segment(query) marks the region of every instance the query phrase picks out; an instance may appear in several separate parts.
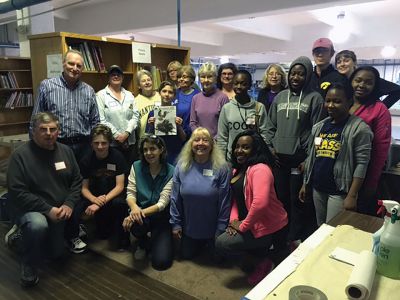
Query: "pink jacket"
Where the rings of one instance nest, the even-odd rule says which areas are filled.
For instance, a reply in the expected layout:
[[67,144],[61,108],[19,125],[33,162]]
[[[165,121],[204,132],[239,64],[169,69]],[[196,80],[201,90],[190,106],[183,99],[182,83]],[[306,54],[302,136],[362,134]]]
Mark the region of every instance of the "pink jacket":
[[[254,237],[257,238],[273,233],[281,229],[288,223],[287,214],[282,204],[277,198],[274,186],[274,178],[271,169],[265,164],[261,163],[251,166],[247,169],[244,181],[244,189],[245,203],[248,213],[246,217],[242,222],[239,228],[242,233],[251,230]],[[233,198],[230,217],[230,221],[238,220],[239,216],[238,208],[235,200]]]
[[377,186],[387,158],[391,140],[391,117],[389,112],[385,105],[380,101],[378,101],[373,104],[360,106],[353,114],[364,120],[370,127],[374,135],[372,143],[371,157],[368,168],[366,177],[364,183],[365,186],[376,188]]

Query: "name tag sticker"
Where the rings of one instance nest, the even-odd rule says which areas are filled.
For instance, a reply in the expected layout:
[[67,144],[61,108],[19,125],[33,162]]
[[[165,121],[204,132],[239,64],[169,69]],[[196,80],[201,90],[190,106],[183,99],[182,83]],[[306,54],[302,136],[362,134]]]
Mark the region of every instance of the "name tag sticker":
[[116,171],[116,165],[114,164],[107,164],[107,170]]
[[209,177],[213,176],[213,170],[211,169],[203,169],[203,176],[205,176]]
[[246,119],[246,125],[255,125],[255,116],[248,116]]
[[62,162],[56,162],[55,164],[55,168],[57,171],[60,170],[66,169],[66,166],[64,161],[60,161]]
[[320,146],[322,142],[322,138],[320,137],[315,137],[314,141],[315,145],[316,146]]

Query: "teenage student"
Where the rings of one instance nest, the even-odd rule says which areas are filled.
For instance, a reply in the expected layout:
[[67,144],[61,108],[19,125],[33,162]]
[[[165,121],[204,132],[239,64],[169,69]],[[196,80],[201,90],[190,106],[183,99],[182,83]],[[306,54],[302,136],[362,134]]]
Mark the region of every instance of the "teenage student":
[[129,247],[129,235],[125,234],[121,225],[123,220],[127,213],[126,196],[124,189],[125,185],[125,176],[128,166],[122,154],[115,148],[110,146],[113,140],[112,130],[104,124],[99,124],[91,131],[91,142],[92,152],[83,157],[80,163],[80,168],[83,179],[82,186],[82,200],[76,206],[71,219],[74,226],[73,231],[77,234],[79,230],[80,219],[82,214],[94,217],[96,225],[96,238],[105,239],[111,238],[114,243],[115,249],[123,249]]
[[229,161],[231,156],[231,146],[233,141],[237,134],[247,129],[253,129],[260,133],[266,139],[266,120],[267,116],[264,105],[251,99],[248,93],[252,83],[252,76],[247,70],[239,70],[236,74],[233,80],[233,84],[235,95],[233,99],[222,107],[221,113],[218,122],[218,132],[217,143],[221,150],[225,153],[227,161]]
[[[186,139],[186,134],[182,126],[183,124],[183,118],[177,114],[176,115],[174,120],[176,127],[176,134],[167,134],[162,136],[166,144],[166,149],[168,154],[167,159],[168,163],[175,165],[175,162],[178,155],[182,148],[183,144]],[[165,81],[160,84],[159,91],[161,99],[161,106],[176,106],[174,102],[176,94],[176,90],[174,85],[170,81]],[[154,110],[149,112],[148,120],[146,128],[146,133],[151,134],[155,134],[155,125],[156,119],[160,116],[154,116]],[[166,122],[164,127],[169,126]],[[162,115],[163,113],[161,110],[160,112]]]
[[[216,239],[216,250],[225,253],[232,253],[263,249],[266,254],[272,244],[276,253],[281,252],[287,253],[286,234],[288,221],[286,212],[282,204],[277,197],[274,186],[274,178],[272,170],[275,160],[261,136],[254,131],[246,130],[235,137],[232,146],[232,157],[231,161],[234,169],[230,183],[233,198],[230,215],[230,222],[225,232]],[[248,279],[249,283],[256,284],[271,271],[273,264],[270,259],[263,259]]]
[[323,97],[317,92],[313,91],[309,85],[310,79],[312,75],[312,65],[310,59],[303,56],[294,60],[290,67],[288,76],[289,88],[279,93],[272,104],[268,115],[267,124],[267,143],[277,160],[277,166],[274,171],[276,190],[279,198],[283,203],[285,208],[289,215],[289,221],[291,225],[289,235],[290,240],[304,239],[316,229],[315,213],[313,204],[309,202],[301,203],[298,198],[299,191],[302,186],[302,172],[312,126],[320,120],[323,103]]
[[[335,62],[338,72],[344,75],[349,79],[357,67],[357,59],[356,55],[353,51],[349,50],[343,50],[338,53],[335,57]],[[386,105],[387,109],[394,105],[400,98],[400,85],[394,83],[386,80],[380,77],[379,82],[379,92],[377,96],[381,97],[386,95],[387,96],[381,101]]]
[[308,157],[306,161],[304,173],[304,183],[299,195],[301,201],[305,201],[306,188],[311,187],[313,191],[313,198],[318,226],[327,222],[343,210],[357,210],[357,196],[366,175],[370,154],[373,135],[368,125],[360,118],[349,114],[349,110],[352,104],[352,91],[351,86],[338,83],[334,83],[328,87],[324,105],[330,116],[314,125],[311,134]]
[[379,100],[380,82],[380,76],[378,71],[374,67],[366,66],[358,68],[354,71],[350,78],[351,85],[354,91],[353,100],[353,105],[350,109],[350,113],[363,119],[370,127],[374,135],[372,143],[371,157],[368,168],[366,177],[363,186],[360,190],[358,204],[357,208],[359,212],[376,216],[377,206],[377,197],[376,193],[380,177],[382,173],[389,150],[391,139],[391,116],[386,106]]

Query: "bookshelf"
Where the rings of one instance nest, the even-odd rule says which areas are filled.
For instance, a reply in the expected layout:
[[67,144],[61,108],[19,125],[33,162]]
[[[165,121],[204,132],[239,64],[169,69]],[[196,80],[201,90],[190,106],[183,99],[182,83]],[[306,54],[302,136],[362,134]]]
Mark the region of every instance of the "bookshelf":
[[31,115],[33,102],[32,91],[31,63],[29,58],[13,57],[0,57],[0,136],[5,136],[26,133],[28,132],[28,127]]
[[[190,64],[190,48],[171,46],[173,45],[151,44],[152,64],[138,64],[132,62],[132,42],[129,40],[116,39],[65,32],[56,32],[29,36],[30,43],[32,70],[32,79],[35,94],[41,81],[47,77],[46,62],[46,56],[49,54],[65,54],[70,46],[78,48],[83,46],[86,51],[88,47],[91,55],[91,59],[85,58],[86,64],[89,60],[89,66],[82,72],[82,80],[92,86],[96,92],[104,88],[107,84],[108,77],[106,71],[108,67],[115,64],[120,66],[124,72],[124,78],[123,87],[137,95],[138,91],[135,81],[135,75],[138,70],[142,68],[150,69],[152,66],[165,71],[169,62],[173,60],[177,60],[184,64]],[[96,62],[99,58],[104,67],[104,68],[96,66]],[[98,51],[101,53],[101,57],[99,57]],[[93,52],[92,47],[97,52]],[[90,63],[90,59],[94,65]]]

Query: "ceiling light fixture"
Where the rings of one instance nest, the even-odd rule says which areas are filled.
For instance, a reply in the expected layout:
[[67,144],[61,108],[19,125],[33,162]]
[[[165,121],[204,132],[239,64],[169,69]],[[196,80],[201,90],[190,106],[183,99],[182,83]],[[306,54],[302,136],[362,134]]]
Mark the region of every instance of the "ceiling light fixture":
[[340,11],[337,16],[336,24],[331,30],[329,34],[329,38],[335,43],[343,43],[348,39],[350,35],[351,29],[348,22],[345,19],[345,11]]
[[396,48],[392,46],[386,46],[382,48],[381,53],[382,57],[385,58],[390,58],[394,56],[396,52]]

